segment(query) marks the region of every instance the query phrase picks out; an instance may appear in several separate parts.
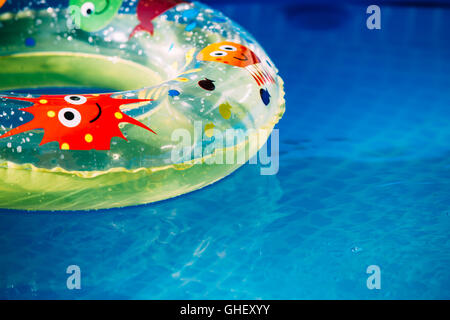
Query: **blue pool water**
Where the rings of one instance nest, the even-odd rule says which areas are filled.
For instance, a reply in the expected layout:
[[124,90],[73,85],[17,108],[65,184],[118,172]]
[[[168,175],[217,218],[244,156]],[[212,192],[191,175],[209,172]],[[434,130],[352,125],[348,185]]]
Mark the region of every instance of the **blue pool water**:
[[[233,18],[253,33],[276,63],[286,84],[287,111],[278,126],[280,137],[280,169],[277,175],[261,176],[259,165],[246,165],[227,178],[205,189],[174,199],[144,206],[85,213],[29,213],[1,210],[0,219],[0,298],[48,298],[243,299],[450,299],[450,125],[450,23],[448,7],[382,5],[382,30],[370,31],[365,27],[365,4],[304,5],[301,1],[250,3],[225,2],[214,6]],[[81,267],[83,289],[70,291],[66,287],[66,267],[74,264]],[[381,272],[381,290],[369,290],[366,285],[368,265],[379,265]]]

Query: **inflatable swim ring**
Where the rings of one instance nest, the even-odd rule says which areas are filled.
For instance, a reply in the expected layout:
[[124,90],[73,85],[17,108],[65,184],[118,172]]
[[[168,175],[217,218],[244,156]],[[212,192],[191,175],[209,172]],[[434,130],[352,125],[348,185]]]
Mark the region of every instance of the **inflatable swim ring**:
[[[64,5],[49,7],[43,1],[8,1],[0,10],[0,208],[31,210],[83,210],[119,207],[148,203],[173,197],[204,187],[230,174],[256,153],[264,145],[274,126],[284,113],[284,98],[283,83],[273,63],[251,35],[220,13],[201,3],[175,0],[114,1],[110,0],[71,0]],[[227,132],[240,133],[226,139]],[[225,155],[232,152],[232,162]],[[246,156],[239,161],[238,152]]]

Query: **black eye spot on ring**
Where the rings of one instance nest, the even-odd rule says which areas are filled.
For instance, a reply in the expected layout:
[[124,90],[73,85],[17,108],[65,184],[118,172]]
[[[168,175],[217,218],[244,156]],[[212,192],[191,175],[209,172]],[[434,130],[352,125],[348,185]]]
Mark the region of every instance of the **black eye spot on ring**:
[[206,78],[205,79],[198,82],[198,85],[203,89],[209,91],[214,91],[215,89],[214,81]]
[[68,111],[64,113],[64,118],[69,121],[73,120],[75,117],[74,113],[72,112]]

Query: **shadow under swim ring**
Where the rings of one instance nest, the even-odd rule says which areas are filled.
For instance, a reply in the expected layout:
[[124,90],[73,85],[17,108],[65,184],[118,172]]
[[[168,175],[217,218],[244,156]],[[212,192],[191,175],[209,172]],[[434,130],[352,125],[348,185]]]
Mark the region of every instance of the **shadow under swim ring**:
[[[130,7],[118,0],[71,0],[68,6],[46,7],[38,0],[31,7],[29,1],[8,3],[0,9],[0,164],[0,208],[31,210],[81,210],[119,207],[148,203],[173,197],[204,187],[230,174],[255,154],[264,145],[274,126],[284,113],[284,98],[283,83],[273,63],[254,39],[224,15],[200,3],[174,0],[141,0]],[[74,94],[42,94],[49,88],[72,88]],[[79,94],[81,88],[106,88],[108,93]]]

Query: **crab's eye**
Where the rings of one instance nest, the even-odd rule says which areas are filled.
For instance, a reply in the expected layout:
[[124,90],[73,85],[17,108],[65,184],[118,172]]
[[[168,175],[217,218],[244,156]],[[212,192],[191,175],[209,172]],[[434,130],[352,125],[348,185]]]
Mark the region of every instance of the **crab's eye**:
[[87,2],[83,4],[81,8],[81,12],[83,16],[88,17],[91,15],[95,12],[95,5],[91,2]]
[[224,45],[220,47],[221,50],[228,51],[237,51],[237,48],[233,46],[229,45]]
[[59,121],[65,126],[71,128],[75,127],[79,125],[81,121],[81,115],[79,111],[73,108],[64,108],[59,111],[58,116]]
[[215,57],[224,57],[228,55],[228,53],[223,51],[213,51],[215,52],[211,52],[210,55],[210,56]]
[[87,100],[87,98],[83,96],[77,95],[71,95],[64,97],[65,101],[71,104],[78,105],[84,104]]

